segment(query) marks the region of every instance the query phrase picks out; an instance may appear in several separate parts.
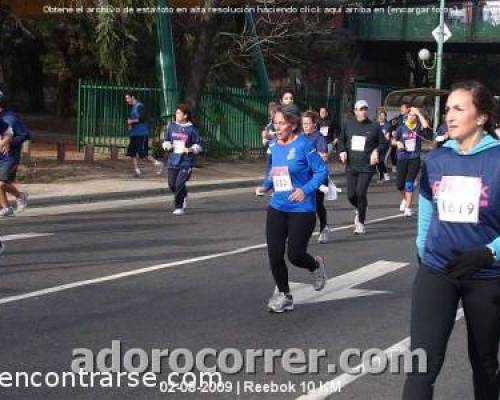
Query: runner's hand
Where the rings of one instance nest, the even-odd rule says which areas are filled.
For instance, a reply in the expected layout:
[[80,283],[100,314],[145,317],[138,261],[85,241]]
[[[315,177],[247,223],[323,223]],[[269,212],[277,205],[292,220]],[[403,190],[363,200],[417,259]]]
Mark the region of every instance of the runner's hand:
[[171,142],[169,141],[165,141],[162,143],[162,147],[165,151],[169,151],[172,150],[173,147]]
[[305,199],[305,195],[301,188],[294,188],[289,198],[290,201],[301,202]]
[[397,142],[397,148],[401,150],[405,149],[404,148],[404,144],[401,142]]
[[268,191],[263,187],[260,186],[256,188],[255,192],[256,196],[262,196]]
[[340,160],[344,165],[347,161],[347,152],[341,152],[339,155]]
[[370,156],[370,165],[377,165],[379,161],[378,152],[377,150],[373,150]]
[[482,247],[467,251],[462,251],[455,249],[451,251],[455,256],[446,266],[448,276],[453,279],[463,279],[461,278],[470,279],[477,272],[481,269],[489,266],[495,263],[495,259],[491,251],[487,246]]
[[9,153],[10,149],[10,143],[6,142],[0,141],[0,153],[5,155]]

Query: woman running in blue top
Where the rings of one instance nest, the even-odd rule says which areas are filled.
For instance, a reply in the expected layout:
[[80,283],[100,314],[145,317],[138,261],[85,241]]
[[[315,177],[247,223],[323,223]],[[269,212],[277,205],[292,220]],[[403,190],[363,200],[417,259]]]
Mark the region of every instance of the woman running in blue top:
[[268,311],[280,313],[293,310],[294,306],[288,282],[288,271],[284,256],[287,244],[288,248],[287,253],[289,261],[296,266],[310,270],[314,290],[322,290],[327,282],[324,261],[320,256],[315,258],[306,252],[316,221],[316,191],[325,180],[328,173],[326,164],[321,158],[310,141],[300,134],[300,116],[296,107],[284,106],[276,112],[274,120],[277,130],[277,142],[271,149],[271,169],[261,187],[257,188],[256,193],[263,193],[272,189],[273,193],[267,212],[266,233],[268,253],[272,273],[278,289],[268,302]]
[[413,289],[411,324],[411,350],[422,349],[427,353],[427,371],[419,374],[417,365],[413,365],[413,372],[408,375],[403,394],[403,400],[428,400],[433,398],[434,385],[443,364],[448,340],[453,328],[459,303],[461,300],[467,327],[469,357],[473,372],[474,396],[475,400],[497,400],[499,396],[499,370],[498,356],[500,331],[500,142],[489,134],[495,109],[494,98],[485,86],[475,81],[455,84],[448,98],[446,107],[449,141],[429,154],[422,169],[419,202],[417,243],[419,266]]

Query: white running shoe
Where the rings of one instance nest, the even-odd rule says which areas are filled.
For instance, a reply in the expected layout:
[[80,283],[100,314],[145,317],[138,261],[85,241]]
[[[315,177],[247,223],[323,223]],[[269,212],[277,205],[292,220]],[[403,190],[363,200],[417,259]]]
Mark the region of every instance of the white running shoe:
[[12,208],[11,207],[8,207],[0,209],[0,217],[5,217],[14,216],[14,212]]
[[162,162],[157,160],[154,161],[154,167],[158,170],[156,171],[157,175],[161,175],[162,174],[163,166]]
[[365,225],[359,222],[355,225],[354,234],[359,235],[365,234],[366,232]]
[[327,278],[325,264],[325,260],[323,257],[317,256],[315,259],[318,265],[317,269],[311,272],[312,285],[314,289],[314,290],[319,291],[323,289],[325,287]]
[[413,214],[412,210],[409,208],[405,208],[404,212],[404,216],[407,217],[411,217]]
[[389,173],[385,173],[384,176],[384,180],[385,182],[389,182],[391,180],[390,175]]
[[330,230],[328,226],[328,224],[320,233],[318,240],[319,243],[323,244],[328,243]]
[[406,208],[406,204],[405,200],[402,200],[400,204],[399,210],[401,211],[399,212],[404,212]]
[[293,311],[294,307],[293,298],[290,294],[286,294],[282,292],[277,292],[269,299],[267,307],[269,312],[282,313],[288,311]]
[[179,215],[184,215],[185,213],[184,209],[180,208],[176,209],[171,213],[174,215],[181,216]]
[[17,199],[16,197],[16,211],[17,213],[22,212],[27,208],[28,204],[28,194],[23,192],[24,193],[20,193],[20,195]]

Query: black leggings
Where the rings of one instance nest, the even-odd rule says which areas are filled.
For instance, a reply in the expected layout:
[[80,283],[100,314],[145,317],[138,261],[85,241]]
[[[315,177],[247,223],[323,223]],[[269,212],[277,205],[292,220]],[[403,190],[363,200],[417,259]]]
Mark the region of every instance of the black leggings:
[[[498,400],[499,392],[498,356],[500,333],[500,281],[483,279],[456,281],[442,274],[433,272],[424,266],[420,266],[414,283],[413,292],[411,322],[411,350],[421,348],[427,352],[427,373],[409,373],[404,387],[403,400],[428,400],[433,398],[434,384],[443,364],[448,340],[455,322],[458,303],[462,300],[468,336],[468,351],[473,373],[475,400]],[[414,372],[418,362],[414,359]]]
[[347,194],[349,202],[358,210],[359,216],[359,221],[364,224],[366,217],[366,212],[368,204],[367,195],[368,188],[372,177],[374,173],[368,172],[357,172],[349,171],[346,173],[347,177]]
[[377,169],[379,176],[379,180],[383,180],[384,176],[387,172],[387,168],[385,164],[385,160],[387,152],[389,151],[389,147],[387,147],[380,151],[379,152],[379,162],[377,165]]
[[409,188],[405,185],[411,182],[413,185],[415,181],[420,169],[420,159],[411,159],[407,160],[398,160],[397,165],[397,189],[400,191],[405,191],[409,192],[411,190],[405,190]]
[[316,216],[314,212],[281,212],[269,206],[267,214],[266,229],[267,248],[272,273],[277,286],[280,292],[286,293],[290,292],[288,281],[288,269],[284,258],[287,239],[288,239],[288,249],[287,253],[289,261],[296,266],[312,271],[318,268],[316,261],[307,251],[308,244],[314,229],[316,222]]
[[322,192],[318,190],[316,193],[316,211],[320,224],[320,233],[326,227],[327,223],[327,212],[324,204],[325,194]]
[[191,176],[192,170],[191,168],[182,168],[178,169],[172,168],[168,168],[168,184],[169,188],[174,194],[175,204],[175,208],[182,208],[184,200],[188,193],[186,185]]

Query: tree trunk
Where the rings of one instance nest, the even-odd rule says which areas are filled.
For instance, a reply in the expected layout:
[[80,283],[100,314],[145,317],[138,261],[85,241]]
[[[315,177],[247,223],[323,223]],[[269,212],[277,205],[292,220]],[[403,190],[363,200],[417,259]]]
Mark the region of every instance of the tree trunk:
[[[191,64],[191,71],[189,75],[184,101],[189,105],[191,109],[195,111],[200,97],[210,71],[210,59],[213,39],[217,31],[218,23],[218,18],[216,14],[210,13],[206,13],[201,16],[200,27],[195,38],[194,52]],[[220,0],[204,0],[204,7],[215,7],[219,5]]]

